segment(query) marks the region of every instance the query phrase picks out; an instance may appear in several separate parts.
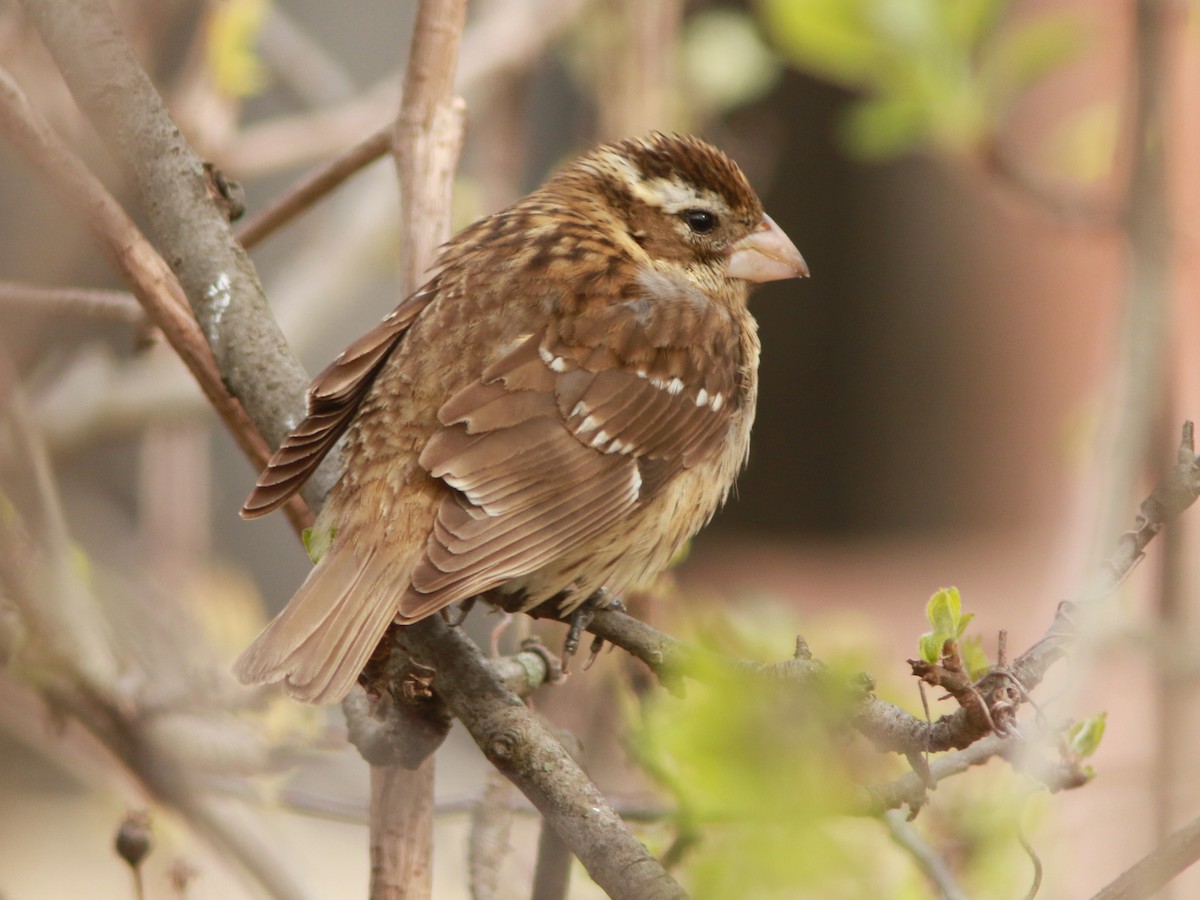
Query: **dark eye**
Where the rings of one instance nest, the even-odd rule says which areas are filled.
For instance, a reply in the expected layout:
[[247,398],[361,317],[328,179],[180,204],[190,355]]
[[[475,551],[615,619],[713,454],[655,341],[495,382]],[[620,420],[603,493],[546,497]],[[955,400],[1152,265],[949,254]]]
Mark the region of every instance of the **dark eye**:
[[704,234],[711,232],[717,226],[717,218],[715,214],[707,210],[701,209],[689,209],[682,212],[681,216],[693,233]]

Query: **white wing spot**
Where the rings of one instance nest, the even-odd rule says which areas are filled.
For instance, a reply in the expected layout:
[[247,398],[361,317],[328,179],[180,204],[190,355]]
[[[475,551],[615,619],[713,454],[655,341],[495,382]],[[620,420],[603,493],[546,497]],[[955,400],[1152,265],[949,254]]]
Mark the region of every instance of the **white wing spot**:
[[610,437],[604,430],[599,430],[591,442],[591,447],[600,447],[609,441]]
[[[581,416],[589,416],[589,409],[583,401],[579,401],[570,413],[570,417],[573,418]],[[587,427],[586,425],[582,427]]]
[[677,395],[682,392],[684,385],[681,379],[677,377],[671,379],[667,386],[667,392],[671,395]]
[[566,370],[566,365],[562,356],[552,358],[554,359],[548,364],[551,369],[556,372],[561,373]]
[[643,379],[647,379],[648,375],[647,371],[643,369],[638,369],[636,372],[637,377]]
[[607,452],[619,454],[623,455],[629,453],[632,449],[632,444],[622,442],[618,439],[613,439],[607,448]]
[[713,394],[710,405],[713,411],[716,412],[720,409],[723,403],[723,395],[719,394]]
[[580,423],[579,429],[583,431],[590,431],[596,428],[599,424],[593,416],[589,415]]
[[705,388],[701,388],[698,392],[696,398],[696,406],[703,407],[707,405],[709,401],[709,396]]
[[640,495],[640,491],[642,484],[642,479],[638,466],[635,465],[631,467],[632,469],[632,476],[631,483],[633,499],[636,500]]

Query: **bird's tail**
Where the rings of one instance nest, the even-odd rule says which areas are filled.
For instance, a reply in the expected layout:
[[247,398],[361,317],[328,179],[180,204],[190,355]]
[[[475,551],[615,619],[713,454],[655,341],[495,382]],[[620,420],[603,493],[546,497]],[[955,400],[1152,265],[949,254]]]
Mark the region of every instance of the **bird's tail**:
[[399,594],[389,582],[382,554],[372,548],[365,559],[358,556],[345,541],[326,552],[285,608],[237,659],[233,672],[244,684],[282,683],[290,696],[313,704],[339,701],[349,692],[395,615]]

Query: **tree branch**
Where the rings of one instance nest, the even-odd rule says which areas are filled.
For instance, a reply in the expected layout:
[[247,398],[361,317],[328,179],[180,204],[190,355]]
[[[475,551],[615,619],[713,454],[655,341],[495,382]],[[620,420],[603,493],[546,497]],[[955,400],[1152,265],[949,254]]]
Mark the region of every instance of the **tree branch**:
[[303,177],[285,193],[236,230],[237,237],[245,248],[250,249],[274,231],[308,209],[322,197],[334,190],[355,173],[382,157],[390,149],[392,127],[376,132]]
[[1139,900],[1153,895],[1177,875],[1200,858],[1200,816],[1173,833],[1153,851],[1093,896],[1092,900]]
[[135,326],[144,325],[146,321],[146,313],[133,296],[125,292],[75,287],[56,288],[11,281],[0,280],[0,307],[10,307],[29,312],[49,314],[73,314],[108,320]]
[[[1162,478],[1144,502],[1133,528],[1121,536],[1114,553],[1075,600],[1062,602],[1044,636],[1011,663],[986,675],[973,688],[986,699],[1001,699],[1018,704],[1042,681],[1050,666],[1063,656],[1079,635],[1095,606],[1117,588],[1142,558],[1147,546],[1166,524],[1192,505],[1200,494],[1200,459],[1195,453],[1193,422],[1183,426],[1175,464]],[[772,665],[724,657],[689,645],[617,610],[598,610],[586,630],[640,658],[669,688],[677,685],[682,676],[696,677],[696,671],[721,671],[771,675],[803,685],[821,672],[820,663],[800,658]],[[972,707],[965,707],[930,723],[873,696],[864,699],[853,725],[879,749],[914,754],[966,748],[991,732],[991,718],[972,714]],[[1006,692],[1019,684],[1015,701]]]
[[[225,384],[238,397],[271,446],[277,446],[303,411],[303,387],[308,381],[273,320],[252,265],[215,202],[204,165],[179,132],[147,74],[142,69],[105,0],[24,0],[24,7],[63,74],[70,91],[121,166],[131,173],[152,229],[172,267],[203,332]],[[304,493],[309,500],[321,496],[327,482],[320,479]]]
[[[141,305],[195,377],[205,395],[251,461],[261,467],[269,455],[266,444],[242,405],[228,391],[209,346],[190,314],[179,281],[122,208],[92,173],[60,140],[7,73],[0,68],[0,124],[11,141],[24,154],[49,187],[80,214],[105,255],[130,286]],[[296,524],[304,521],[301,508],[291,503],[287,512]]]
[[395,631],[395,639],[416,661],[434,668],[432,687],[464,725],[491,762],[521,789],[548,821],[602,889],[614,900],[664,900],[687,896],[630,831],[605,798],[549,730],[502,683],[474,643],[435,615]]

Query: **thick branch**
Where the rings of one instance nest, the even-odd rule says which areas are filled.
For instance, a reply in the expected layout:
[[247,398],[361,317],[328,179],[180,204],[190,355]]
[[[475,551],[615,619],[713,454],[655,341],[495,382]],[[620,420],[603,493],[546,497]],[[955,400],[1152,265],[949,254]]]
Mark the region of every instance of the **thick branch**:
[[[131,173],[149,221],[209,343],[224,381],[240,400],[271,446],[277,446],[303,409],[304,372],[288,348],[269,311],[254,269],[212,197],[203,163],[180,134],[157,91],[140,65],[105,0],[24,0],[25,9],[60,68],[73,95],[121,166]],[[316,485],[306,496],[320,494]]]
[[[269,453],[256,427],[239,402],[229,394],[206,340],[189,312],[178,280],[118,203],[83,163],[64,145],[6,72],[0,69],[0,121],[7,136],[23,152],[36,171],[60,197],[80,213],[99,246],[131,288],[143,308],[193,374],[208,399],[248,457],[257,465],[264,463]],[[303,521],[299,507],[290,504],[289,515],[298,523]]]
[[489,760],[524,792],[583,864],[595,882],[615,900],[662,900],[687,896],[645,849],[558,740],[499,679],[476,646],[457,629],[450,628],[437,615],[396,631],[397,642],[418,662],[436,669],[432,686],[474,738]]

